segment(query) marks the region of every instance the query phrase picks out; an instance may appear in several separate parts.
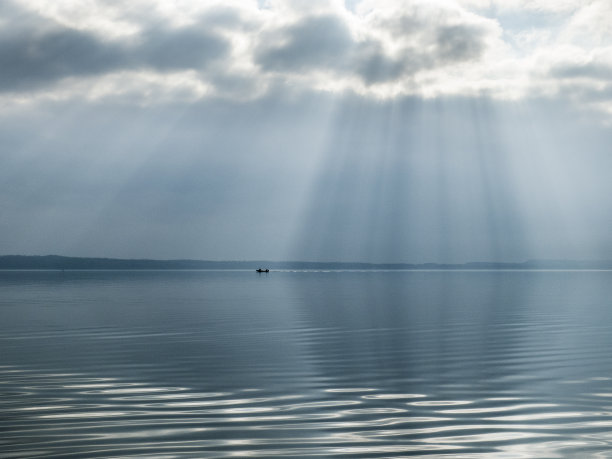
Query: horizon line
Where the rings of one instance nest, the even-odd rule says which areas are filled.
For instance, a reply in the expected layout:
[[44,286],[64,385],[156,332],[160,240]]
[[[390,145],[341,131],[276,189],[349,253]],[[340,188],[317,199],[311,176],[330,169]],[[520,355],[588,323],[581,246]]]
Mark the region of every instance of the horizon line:
[[457,266],[475,264],[518,265],[533,263],[612,263],[611,259],[580,259],[558,258],[530,258],[519,261],[511,261],[473,260],[461,262],[442,262],[430,261],[420,262],[398,261],[345,261],[295,260],[247,259],[238,260],[236,259],[226,259],[222,260],[216,259],[188,258],[123,258],[104,256],[78,256],[53,254],[37,255],[11,254],[1,254],[0,259],[4,259],[12,257],[17,258],[57,258],[81,260],[97,260],[131,262],[163,262],[167,263],[176,262],[230,263],[294,263],[352,265],[410,265],[414,266],[435,265]]

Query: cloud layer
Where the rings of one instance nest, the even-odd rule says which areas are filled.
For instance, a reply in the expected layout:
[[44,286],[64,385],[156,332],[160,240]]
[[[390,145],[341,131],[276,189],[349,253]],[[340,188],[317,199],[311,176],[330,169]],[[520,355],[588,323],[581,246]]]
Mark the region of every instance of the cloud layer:
[[195,100],[204,97],[222,97],[239,100],[258,98],[274,90],[345,92],[386,99],[406,95],[427,97],[484,95],[504,99],[565,94],[581,103],[611,112],[612,34],[612,8],[606,0],[553,2],[549,1],[445,0],[362,1],[358,2],[323,1],[299,2],[290,0],[177,2],[137,0],[128,4],[96,0],[86,2],[26,0],[3,3],[0,25],[0,92],[4,102],[29,100],[39,98],[97,98],[131,96],[143,102],[159,100]]

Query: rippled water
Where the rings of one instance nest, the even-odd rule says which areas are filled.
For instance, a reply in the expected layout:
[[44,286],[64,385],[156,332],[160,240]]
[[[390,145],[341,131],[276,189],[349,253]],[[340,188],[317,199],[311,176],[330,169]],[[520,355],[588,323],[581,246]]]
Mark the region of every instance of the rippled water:
[[394,457],[417,456],[476,458],[565,457],[610,457],[612,438],[612,272],[475,271],[471,272],[275,272],[260,275],[247,271],[136,272],[0,272],[0,457],[351,457]]

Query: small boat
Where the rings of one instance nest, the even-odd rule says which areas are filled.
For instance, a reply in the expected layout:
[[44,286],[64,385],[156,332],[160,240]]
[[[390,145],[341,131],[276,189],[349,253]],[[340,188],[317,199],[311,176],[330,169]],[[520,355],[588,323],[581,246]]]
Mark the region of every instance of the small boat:
[[267,269],[258,268],[256,271],[256,272],[261,273],[268,273],[269,271],[269,269],[265,268]]

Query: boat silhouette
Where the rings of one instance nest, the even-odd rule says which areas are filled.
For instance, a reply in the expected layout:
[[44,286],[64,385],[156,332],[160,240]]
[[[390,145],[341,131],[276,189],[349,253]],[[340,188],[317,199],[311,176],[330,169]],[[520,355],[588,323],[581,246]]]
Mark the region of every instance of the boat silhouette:
[[268,273],[269,271],[269,269],[265,268],[267,269],[258,268],[256,271],[256,272],[261,273]]

